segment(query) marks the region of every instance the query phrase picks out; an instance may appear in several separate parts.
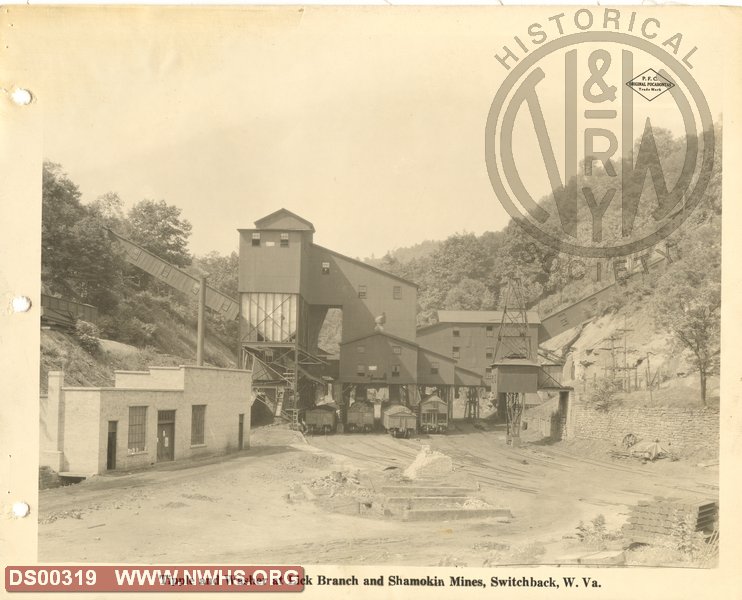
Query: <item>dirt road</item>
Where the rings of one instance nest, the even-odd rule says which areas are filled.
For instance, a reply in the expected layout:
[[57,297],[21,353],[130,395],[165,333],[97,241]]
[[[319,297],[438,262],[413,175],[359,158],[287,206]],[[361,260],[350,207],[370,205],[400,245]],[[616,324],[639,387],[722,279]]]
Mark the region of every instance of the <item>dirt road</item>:
[[[628,506],[655,496],[714,498],[718,474],[680,462],[641,463],[610,460],[605,454],[579,454],[587,449],[562,443],[551,445],[528,444],[516,449],[505,446],[502,430],[484,431],[461,425],[447,435],[415,440],[399,440],[383,434],[321,436],[306,439],[282,426],[254,429],[251,449],[243,454],[202,462],[162,465],[147,471],[98,477],[77,485],[40,492],[39,560],[44,561],[253,563],[451,565],[478,566],[503,557],[493,551],[541,546],[537,560],[556,560],[572,542],[577,522],[604,515],[610,528],[624,523]],[[334,513],[312,498],[312,484],[334,472],[357,473],[363,482],[406,468],[424,443],[452,457],[458,474],[479,483],[482,498],[494,506],[510,508],[514,517],[508,522],[493,521],[403,522],[354,514],[355,506]],[[527,551],[520,560],[530,562]]]

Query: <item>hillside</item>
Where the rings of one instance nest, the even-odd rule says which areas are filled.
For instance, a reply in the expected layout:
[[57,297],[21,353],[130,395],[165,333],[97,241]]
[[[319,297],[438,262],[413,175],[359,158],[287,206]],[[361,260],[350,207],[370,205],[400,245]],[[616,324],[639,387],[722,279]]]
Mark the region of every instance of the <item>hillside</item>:
[[[40,393],[46,393],[48,372],[54,370],[64,371],[66,384],[76,386],[112,386],[114,379],[114,370],[142,370],[152,366],[176,366],[195,363],[195,350],[196,342],[195,329],[190,331],[161,312],[157,317],[159,328],[166,332],[155,341],[156,345],[139,347],[112,340],[100,339],[98,348],[91,351],[86,350],[74,333],[60,330],[42,329],[41,336]],[[205,364],[211,366],[234,367],[236,363],[234,352],[223,340],[207,332],[205,344]],[[162,348],[174,348],[173,352],[165,352]]]
[[[148,361],[157,364],[189,363],[195,352],[196,308],[193,299],[176,292],[127,264],[105,233],[106,227],[123,233],[144,248],[178,266],[196,273],[208,273],[211,283],[228,294],[237,295],[237,255],[223,256],[213,253],[194,258],[187,248],[192,227],[178,208],[162,201],[142,200],[124,215],[120,198],[109,193],[86,206],[77,187],[56,164],[44,164],[42,280],[44,292],[98,306],[100,318],[88,336],[119,342],[138,349],[127,354],[93,348],[88,353],[74,336],[63,338],[46,335],[42,347],[42,373],[63,364],[83,383],[109,380],[114,367]],[[679,380],[691,374],[698,378],[699,396],[714,400],[716,375],[719,367],[721,226],[721,123],[715,125],[717,142],[714,169],[704,196],[680,229],[643,254],[642,259],[674,249],[662,269],[615,288],[597,309],[598,317],[578,331],[564,333],[564,340],[550,342],[565,359],[571,350],[577,364],[588,363],[587,379],[576,373],[575,381],[597,385],[606,375],[606,344],[614,344],[610,365],[623,366],[623,352],[616,358],[616,345],[622,346],[626,328],[626,366],[650,362],[658,379]],[[481,234],[456,233],[441,241],[426,241],[411,247],[393,249],[383,257],[366,262],[418,284],[417,322],[420,326],[435,322],[438,310],[501,310],[506,288],[514,278],[521,282],[526,304],[545,317],[617,279],[616,261],[602,261],[603,280],[596,281],[586,273],[598,266],[592,261],[557,253],[542,245],[512,221],[501,231]],[[209,335],[205,361],[216,366],[233,366],[236,362],[237,323],[207,314]],[[658,130],[668,174],[680,171],[687,141]],[[332,353],[337,352],[341,331],[340,311],[330,310],[320,335],[320,347]],[[651,208],[658,200],[652,186],[645,186],[644,211],[637,219],[637,227],[653,225]],[[621,222],[617,197],[604,224],[614,232]],[[604,172],[596,172],[593,182],[600,191],[615,182]],[[582,277],[574,277],[574,264],[582,263]],[[635,374],[638,383],[643,367]]]
[[[604,379],[614,363],[620,367],[629,366],[628,374],[630,393],[618,392],[616,397],[618,402],[627,404],[654,405],[698,406],[700,394],[699,378],[690,356],[679,348],[672,335],[663,329],[648,306],[631,306],[627,305],[614,312],[608,312],[578,327],[570,329],[544,343],[541,347],[567,358],[566,376],[562,383],[572,386],[579,392],[589,392],[598,380]],[[719,380],[716,375],[709,379],[707,392],[709,406],[719,405]],[[647,388],[647,378],[654,382],[651,397]],[[574,364],[574,378],[568,375]],[[622,378],[626,371],[618,371],[618,377]]]

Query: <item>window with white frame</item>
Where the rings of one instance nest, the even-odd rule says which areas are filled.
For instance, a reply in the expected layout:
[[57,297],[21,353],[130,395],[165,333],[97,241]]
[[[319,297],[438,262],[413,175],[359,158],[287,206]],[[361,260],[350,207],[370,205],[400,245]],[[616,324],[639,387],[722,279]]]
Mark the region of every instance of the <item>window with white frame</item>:
[[147,406],[130,406],[129,411],[128,436],[128,449],[129,453],[141,452],[145,451],[146,441],[146,428]]

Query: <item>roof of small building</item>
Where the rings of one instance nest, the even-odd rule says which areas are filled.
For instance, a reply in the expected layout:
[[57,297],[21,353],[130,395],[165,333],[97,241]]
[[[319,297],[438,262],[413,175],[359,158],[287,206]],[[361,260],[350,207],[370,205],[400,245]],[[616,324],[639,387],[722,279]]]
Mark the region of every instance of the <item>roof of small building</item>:
[[419,346],[416,342],[409,340],[387,333],[383,331],[373,331],[375,332],[368,333],[350,340],[344,341],[338,345],[342,346],[353,343],[375,336],[382,336],[406,345],[412,347],[416,348]]
[[[476,311],[454,310],[438,310],[438,323],[489,324],[493,323],[498,324],[502,323],[503,311]],[[539,324],[541,321],[538,311],[526,311],[526,317],[529,324]],[[514,312],[513,314],[515,319],[518,313]]]
[[416,283],[404,278],[367,263],[355,258],[350,257],[334,250],[312,243],[313,248],[323,251],[371,271],[375,272],[388,277],[415,288],[420,287]]
[[307,220],[292,212],[284,208],[278,210],[255,221],[256,228],[263,229],[268,228],[277,220],[285,217],[289,217],[296,223],[296,227],[281,227],[285,229],[306,230],[315,231],[313,224]]
[[392,405],[383,411],[385,415],[404,414],[414,414],[411,410],[403,405],[399,404],[400,405]]
[[527,366],[536,368],[540,367],[539,363],[533,360],[523,359],[517,358],[512,359],[502,358],[496,362],[492,362],[492,366],[496,367],[503,366]]

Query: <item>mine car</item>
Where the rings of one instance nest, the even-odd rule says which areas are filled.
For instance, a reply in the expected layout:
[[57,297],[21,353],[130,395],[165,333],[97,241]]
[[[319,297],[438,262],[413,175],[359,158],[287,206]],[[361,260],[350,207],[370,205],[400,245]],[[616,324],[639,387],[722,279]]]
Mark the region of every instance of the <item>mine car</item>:
[[422,432],[429,433],[445,433],[448,428],[448,404],[436,396],[432,396],[419,403],[420,423],[420,428]]
[[406,407],[399,405],[392,405],[384,411],[382,423],[386,431],[395,437],[409,437],[417,432],[417,416]]
[[335,432],[337,424],[336,406],[332,405],[320,405],[305,411],[304,420],[308,433],[313,435],[322,433],[326,434]]
[[369,432],[373,430],[375,421],[374,414],[374,403],[367,401],[361,400],[353,403],[347,410],[347,430],[350,432]]

